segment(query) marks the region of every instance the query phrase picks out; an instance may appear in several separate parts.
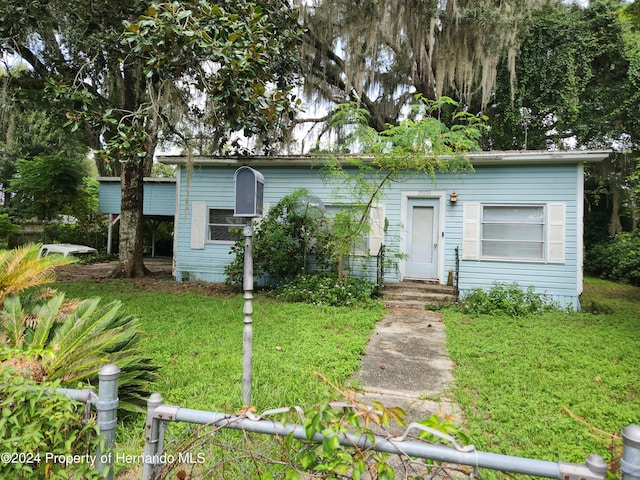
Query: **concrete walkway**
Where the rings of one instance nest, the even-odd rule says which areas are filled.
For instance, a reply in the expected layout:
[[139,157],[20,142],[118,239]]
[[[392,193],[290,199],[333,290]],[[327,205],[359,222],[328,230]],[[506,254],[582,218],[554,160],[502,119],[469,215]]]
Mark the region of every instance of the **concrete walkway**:
[[362,359],[361,369],[355,376],[362,390],[361,400],[368,404],[377,400],[388,407],[400,406],[406,411],[408,421],[415,421],[427,418],[433,413],[456,414],[458,410],[447,397],[447,389],[453,385],[453,363],[446,354],[444,324],[439,313],[425,310],[399,308],[388,311],[377,325],[374,333],[366,348],[366,353]]

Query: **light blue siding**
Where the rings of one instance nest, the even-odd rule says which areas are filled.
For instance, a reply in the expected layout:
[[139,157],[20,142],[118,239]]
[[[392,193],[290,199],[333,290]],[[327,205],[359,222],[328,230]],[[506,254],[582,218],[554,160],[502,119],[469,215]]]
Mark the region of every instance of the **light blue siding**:
[[[520,165],[476,166],[475,172],[462,175],[439,175],[435,180],[424,174],[407,175],[404,181],[390,184],[381,200],[388,225],[385,241],[390,262],[394,253],[402,253],[402,239],[406,232],[403,204],[410,192],[418,196],[440,198],[443,205],[439,248],[444,250],[437,280],[445,284],[449,271],[455,268],[455,247],[462,249],[463,227],[463,208],[465,203],[530,204],[544,204],[557,203],[565,205],[565,257],[562,263],[460,260],[459,286],[463,294],[475,288],[490,288],[494,282],[517,282],[523,287],[533,285],[537,291],[547,293],[563,305],[578,305],[581,244],[581,204],[582,172],[578,164],[547,165]],[[237,166],[195,166],[191,175],[187,176],[182,165],[178,188],[179,196],[177,205],[179,222],[176,228],[176,278],[180,280],[188,278],[216,282],[224,281],[224,268],[232,259],[229,243],[205,243],[204,249],[191,249],[191,201],[205,201],[208,207],[233,208],[234,195],[233,178]],[[254,167],[265,176],[264,201],[266,206],[275,204],[285,195],[299,188],[304,188],[327,203],[336,202],[338,185],[330,185],[323,181],[320,169],[301,166],[261,166]],[[357,257],[353,259],[355,273],[375,279],[375,258]],[[386,269],[386,281],[399,281],[403,274],[402,258]],[[458,199],[456,203],[449,203],[450,194],[455,191]]]
[[[175,180],[166,178],[158,179],[145,179],[144,186],[144,195],[143,214],[147,216],[174,216],[176,204],[176,185]],[[104,214],[119,214],[121,202],[121,186],[119,178],[103,178],[98,179],[100,183],[99,192],[99,199],[98,212]]]

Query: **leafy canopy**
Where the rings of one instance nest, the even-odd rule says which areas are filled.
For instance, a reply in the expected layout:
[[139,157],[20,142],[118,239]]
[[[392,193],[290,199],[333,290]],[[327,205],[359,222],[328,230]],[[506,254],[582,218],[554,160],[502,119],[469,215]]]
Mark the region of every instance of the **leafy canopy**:
[[43,220],[50,220],[61,214],[74,214],[76,210],[81,210],[88,201],[89,194],[85,187],[85,179],[89,174],[89,166],[86,159],[79,157],[69,157],[58,155],[48,155],[20,160],[16,163],[16,174],[11,183],[11,190],[15,195],[13,202],[13,206],[19,209],[25,217],[34,215]]

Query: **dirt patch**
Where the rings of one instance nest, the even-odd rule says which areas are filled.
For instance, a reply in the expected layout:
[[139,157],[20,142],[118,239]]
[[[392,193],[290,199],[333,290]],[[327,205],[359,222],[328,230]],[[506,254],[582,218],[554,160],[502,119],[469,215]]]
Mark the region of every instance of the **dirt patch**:
[[[59,268],[56,272],[56,276],[59,281],[68,281],[94,279],[109,278],[116,265],[115,261],[99,262],[83,264],[78,263]],[[147,269],[151,272],[150,276],[159,276],[171,278],[172,270],[172,259],[169,257],[150,257],[144,259],[144,263]]]
[[172,275],[172,269],[171,258],[161,257],[145,258],[144,263],[150,273],[145,277],[129,279],[114,279],[110,277],[116,265],[116,261],[85,264],[74,264],[56,269],[56,280],[62,282],[85,281],[92,281],[96,283],[119,282],[127,282],[127,288],[138,291],[167,291],[176,293],[190,291],[196,292],[207,295],[225,295],[235,293],[223,284],[219,284],[196,281],[182,282],[176,282]]

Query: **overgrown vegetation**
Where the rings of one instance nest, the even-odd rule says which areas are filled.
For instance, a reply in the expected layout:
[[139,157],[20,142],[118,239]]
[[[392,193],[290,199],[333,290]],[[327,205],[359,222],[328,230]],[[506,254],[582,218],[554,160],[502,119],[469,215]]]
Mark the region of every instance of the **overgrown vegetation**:
[[[35,478],[88,480],[101,478],[91,460],[102,441],[98,436],[98,430],[94,419],[83,420],[84,405],[71,400],[65,395],[52,393],[53,389],[60,386],[60,382],[49,382],[38,384],[21,376],[22,372],[7,368],[0,362],[0,429],[3,433],[0,437],[0,451],[4,452],[0,466],[0,477],[5,478],[30,480]],[[71,457],[77,455],[84,460],[73,461],[71,466],[62,461]]]
[[640,286],[640,229],[633,232],[618,234],[611,242],[597,244],[588,251],[585,258],[585,269],[589,272],[602,278],[633,285]]
[[15,250],[2,252],[0,258],[0,362],[4,366],[10,365],[37,382],[59,380],[67,387],[75,387],[80,383],[96,385],[99,368],[108,363],[115,363],[122,371],[120,379],[120,406],[125,409],[136,410],[146,403],[150,385],[155,379],[158,366],[151,363],[150,359],[138,353],[142,338],[137,319],[124,311],[120,302],[115,301],[101,305],[98,297],[81,301],[70,299],[61,293],[41,287],[52,282],[54,278],[53,268],[72,262],[69,258],[54,255],[38,258],[39,245],[29,245]]
[[365,279],[350,277],[339,279],[336,274],[326,273],[314,275],[299,275],[290,282],[275,290],[274,294],[277,298],[289,302],[303,302],[318,305],[364,307],[371,307],[379,304],[372,297],[376,288],[375,284]]
[[560,306],[549,298],[546,294],[536,293],[532,285],[523,290],[516,282],[510,283],[497,282],[490,290],[476,289],[466,295],[460,303],[461,310],[467,315],[505,315],[511,317],[520,317],[532,315],[536,315],[555,310],[560,310]]
[[553,461],[559,460],[582,463],[590,453],[600,454],[609,462],[611,471],[616,473],[620,447],[619,431],[626,426],[640,423],[640,376],[640,341],[636,333],[640,328],[640,292],[637,288],[594,279],[587,279],[582,300],[584,309],[601,313],[571,313],[555,311],[520,317],[492,313],[470,317],[458,310],[445,310],[448,352],[456,365],[453,398],[462,408],[469,434],[479,449]]
[[[258,278],[264,277],[273,285],[285,283],[302,273],[308,273],[313,269],[326,268],[328,263],[329,238],[331,237],[330,226],[324,212],[305,189],[299,189],[285,196],[274,206],[269,211],[256,227],[253,242],[253,265],[254,275]],[[243,238],[235,243],[231,253],[235,255],[234,260],[225,269],[228,285],[242,285],[245,243]]]

